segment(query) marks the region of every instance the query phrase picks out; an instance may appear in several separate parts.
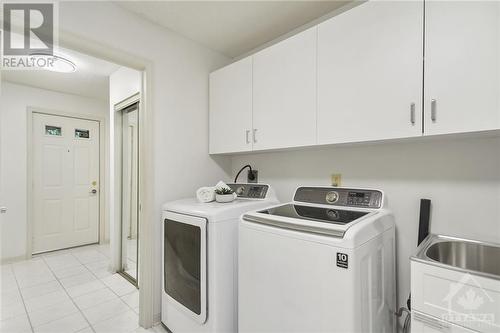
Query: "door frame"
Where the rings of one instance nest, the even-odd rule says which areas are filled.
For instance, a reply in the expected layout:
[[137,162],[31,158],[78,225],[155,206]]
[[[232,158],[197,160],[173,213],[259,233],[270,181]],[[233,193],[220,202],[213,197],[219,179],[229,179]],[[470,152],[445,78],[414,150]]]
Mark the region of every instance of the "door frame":
[[34,199],[33,186],[34,175],[33,156],[33,117],[35,113],[53,116],[70,118],[94,121],[98,122],[99,128],[99,189],[99,208],[98,231],[99,229],[98,243],[101,244],[105,242],[105,219],[107,207],[105,203],[106,183],[107,180],[105,166],[106,151],[105,146],[105,138],[106,118],[98,115],[81,114],[77,114],[64,111],[41,108],[34,106],[28,106],[27,109],[27,189],[27,229],[26,252],[26,258],[31,260],[33,247],[33,203]]
[[[148,329],[161,320],[160,313],[155,313],[155,302],[157,298],[157,292],[153,287],[161,283],[161,276],[154,275],[155,261],[154,244],[156,236],[154,227],[157,222],[154,200],[154,152],[153,147],[154,137],[154,114],[152,86],[153,80],[152,76],[154,65],[151,60],[98,41],[89,39],[84,36],[61,30],[59,34],[59,45],[86,54],[124,66],[141,71],[142,75],[141,100],[142,105],[141,112],[142,121],[139,125],[139,150],[141,157],[139,163],[139,200],[141,207],[139,214],[141,241],[139,245],[139,280],[142,281],[139,291],[139,325]],[[112,189],[113,184],[107,183],[108,191]]]

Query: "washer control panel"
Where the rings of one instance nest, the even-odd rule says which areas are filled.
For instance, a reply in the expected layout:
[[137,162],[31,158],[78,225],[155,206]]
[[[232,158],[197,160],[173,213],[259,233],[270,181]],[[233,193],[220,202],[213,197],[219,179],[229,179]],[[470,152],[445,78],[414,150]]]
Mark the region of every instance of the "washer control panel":
[[269,186],[264,184],[255,184],[239,183],[233,184],[226,184],[237,194],[238,198],[261,199],[265,199],[268,191]]
[[364,207],[365,208],[381,208],[383,203],[383,196],[382,192],[377,190],[340,188],[330,187],[300,187],[295,191],[294,201],[322,204],[329,204],[339,206]]

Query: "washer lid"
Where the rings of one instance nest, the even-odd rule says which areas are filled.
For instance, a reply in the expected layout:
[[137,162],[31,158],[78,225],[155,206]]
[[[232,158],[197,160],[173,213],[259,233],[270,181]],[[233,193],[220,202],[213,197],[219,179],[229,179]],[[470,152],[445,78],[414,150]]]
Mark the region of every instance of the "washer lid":
[[321,235],[339,237],[343,238],[348,230],[360,222],[368,220],[372,221],[378,217],[385,210],[360,208],[346,208],[335,206],[311,204],[300,202],[293,202],[285,204],[271,207],[246,213],[242,217],[245,221],[277,227],[281,229],[286,229]]
[[368,212],[338,209],[330,207],[323,207],[307,206],[290,203],[279,206],[272,207],[264,210],[258,211],[259,213],[268,214],[271,216],[279,216],[283,217],[303,219],[307,220],[333,224],[346,224],[354,221],[363,216],[364,216],[370,213]]

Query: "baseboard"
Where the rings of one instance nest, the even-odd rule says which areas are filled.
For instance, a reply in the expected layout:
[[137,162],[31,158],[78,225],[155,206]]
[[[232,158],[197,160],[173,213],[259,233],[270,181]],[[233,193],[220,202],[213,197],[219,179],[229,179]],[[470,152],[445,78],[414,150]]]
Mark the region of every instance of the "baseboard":
[[0,264],[8,264],[17,262],[26,260],[26,256],[24,255],[20,256],[7,258],[4,258],[0,259]]

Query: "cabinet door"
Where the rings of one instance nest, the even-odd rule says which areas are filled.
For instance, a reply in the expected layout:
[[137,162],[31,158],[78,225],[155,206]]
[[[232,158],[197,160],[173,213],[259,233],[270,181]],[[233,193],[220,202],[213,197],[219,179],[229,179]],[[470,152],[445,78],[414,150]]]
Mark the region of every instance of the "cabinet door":
[[411,332],[414,333],[475,333],[475,331],[453,324],[425,314],[419,312],[412,309],[411,326]]
[[438,134],[498,129],[500,125],[499,97],[500,93],[499,76],[500,48],[500,1],[427,1],[426,5],[425,54],[425,113],[425,134]]
[[253,111],[254,139],[254,149],[265,149],[291,147],[307,145],[312,145],[316,143],[316,53],[317,29],[315,27],[285,40],[254,55],[253,87],[254,107]]
[[370,1],[341,14],[319,25],[318,30],[318,144],[325,144],[374,140],[418,136],[422,134],[422,109],[423,1]]
[[251,137],[252,121],[252,58],[248,57],[216,71],[210,74],[210,88],[209,135],[209,149],[210,153],[223,153],[249,151],[252,149]]

